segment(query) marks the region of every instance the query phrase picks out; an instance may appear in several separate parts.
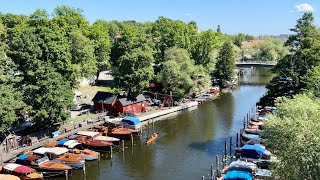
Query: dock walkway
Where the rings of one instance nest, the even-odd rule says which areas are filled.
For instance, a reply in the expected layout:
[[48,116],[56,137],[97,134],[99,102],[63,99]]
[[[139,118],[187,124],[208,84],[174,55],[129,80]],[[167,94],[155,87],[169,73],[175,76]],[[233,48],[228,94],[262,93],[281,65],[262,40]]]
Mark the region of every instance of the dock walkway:
[[[80,126],[79,127],[80,122],[78,125],[74,125],[74,129],[71,130],[67,132],[59,134],[58,137],[54,138],[47,138],[40,140],[36,143],[33,143],[32,146],[20,147],[16,149],[6,152],[1,149],[0,150],[0,163],[6,162],[11,160],[15,158],[19,155],[26,151],[28,151],[39,147],[43,145],[44,142],[57,139],[66,137],[76,133],[82,130],[83,130],[104,124],[105,122],[104,118],[100,116],[99,121],[93,122],[95,123],[90,123]],[[142,121],[141,126],[145,125],[150,121],[154,122],[163,119],[177,115],[182,112],[188,111],[196,109],[198,105],[198,101],[193,101],[185,103],[184,103],[179,106],[172,107],[170,108],[162,109],[139,115],[138,118]],[[115,121],[121,121],[121,118],[116,118],[112,120]]]

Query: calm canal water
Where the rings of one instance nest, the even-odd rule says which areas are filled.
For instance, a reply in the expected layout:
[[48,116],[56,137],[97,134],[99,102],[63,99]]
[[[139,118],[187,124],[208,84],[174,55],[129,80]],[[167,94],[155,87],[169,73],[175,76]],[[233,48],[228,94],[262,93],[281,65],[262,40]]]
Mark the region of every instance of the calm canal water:
[[[266,91],[265,86],[273,76],[268,72],[268,68],[254,68],[252,71],[244,73],[241,77],[241,85],[231,93],[224,94],[218,99],[212,102],[201,104],[197,110],[184,113],[174,118],[154,123],[154,132],[159,132],[159,139],[154,143],[148,146],[143,145],[146,136],[146,132],[143,133],[142,141],[138,138],[134,140],[135,146],[131,148],[131,143],[127,142],[124,154],[121,152],[114,152],[112,162],[108,154],[103,155],[100,166],[95,162],[88,162],[86,168],[86,176],[84,176],[80,170],[73,173],[69,180],[78,180],[82,179],[93,180],[119,179],[126,180],[161,180],[165,179],[180,180],[192,180],[199,179],[204,175],[207,180],[210,169],[210,164],[215,162],[215,155],[221,155],[224,148],[224,141],[228,141],[231,135],[235,141],[235,136],[242,126],[244,117]],[[49,178],[52,180],[61,180],[65,178]]]

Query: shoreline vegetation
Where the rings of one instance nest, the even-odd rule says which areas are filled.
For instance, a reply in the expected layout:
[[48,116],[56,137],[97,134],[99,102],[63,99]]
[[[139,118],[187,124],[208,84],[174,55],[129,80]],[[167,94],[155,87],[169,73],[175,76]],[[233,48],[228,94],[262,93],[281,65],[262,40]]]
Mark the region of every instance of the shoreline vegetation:
[[259,105],[265,106],[267,105],[276,106],[278,110],[278,114],[269,116],[264,127],[264,133],[266,145],[278,157],[278,162],[272,165],[273,176],[279,179],[290,179],[294,180],[303,179],[319,179],[320,175],[319,171],[320,167],[319,161],[320,153],[319,145],[320,141],[319,127],[320,125],[318,119],[320,111],[319,95],[320,90],[319,85],[320,71],[320,53],[319,49],[320,37],[320,29],[315,26],[312,13],[305,13],[302,18],[298,19],[296,25],[292,30],[294,34],[290,36],[285,45],[289,48],[290,53],[283,58],[279,60],[277,65],[273,68],[273,72],[277,74],[267,86],[268,91],[265,96],[260,99]]

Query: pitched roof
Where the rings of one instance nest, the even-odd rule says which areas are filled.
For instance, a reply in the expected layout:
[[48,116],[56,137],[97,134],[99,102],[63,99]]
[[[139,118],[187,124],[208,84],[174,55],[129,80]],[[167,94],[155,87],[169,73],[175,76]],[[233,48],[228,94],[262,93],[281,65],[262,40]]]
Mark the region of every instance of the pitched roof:
[[108,92],[106,92],[98,91],[92,100],[93,101],[98,103],[111,104],[112,104],[112,103],[117,97],[118,96],[112,93]]
[[118,99],[120,103],[124,106],[126,106],[137,103],[141,102],[146,100],[144,96],[141,94],[138,95],[138,96],[134,98],[134,97],[129,98],[131,97],[120,98]]

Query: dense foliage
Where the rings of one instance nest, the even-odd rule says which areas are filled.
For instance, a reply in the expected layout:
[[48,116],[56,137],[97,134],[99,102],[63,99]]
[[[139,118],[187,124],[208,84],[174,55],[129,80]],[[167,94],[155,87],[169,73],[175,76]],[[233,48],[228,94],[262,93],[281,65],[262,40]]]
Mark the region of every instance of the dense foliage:
[[306,179],[311,180],[320,178],[320,163],[319,165],[320,157],[320,145],[319,147],[320,139],[320,130],[319,132],[320,125],[319,121],[320,111],[320,103],[319,99],[315,99],[306,95],[297,95],[292,99],[284,99],[277,104],[279,111],[278,116],[273,116],[266,122],[265,131],[266,144],[273,152],[277,157],[279,161],[273,165],[274,172],[274,176],[278,176],[281,179],[290,179],[295,180]]
[[302,18],[297,21],[297,25],[292,30],[295,34],[291,36],[286,43],[290,53],[280,60],[273,70],[277,75],[267,87],[269,89],[267,94],[262,98],[260,103],[264,105],[268,103],[273,104],[276,100],[276,105],[280,112],[275,115],[270,116],[264,127],[265,131],[266,144],[273,152],[277,157],[279,161],[273,165],[274,175],[280,179],[320,179],[320,173],[319,159],[320,145],[319,132],[320,124],[318,119],[320,114],[319,85],[320,70],[319,66],[320,62],[319,46],[320,42],[320,31],[313,23],[313,15],[310,13],[305,13]]
[[[0,66],[1,102],[0,111],[0,133],[19,119],[23,119],[27,117],[41,127],[49,126],[54,123],[66,121],[69,117],[69,109],[73,104],[73,90],[78,89],[79,81],[84,78],[91,79],[98,75],[101,70],[107,69],[113,72],[115,86],[131,95],[136,95],[147,89],[150,81],[161,83],[162,87],[161,93],[166,94],[172,93],[176,98],[183,98],[193,92],[201,92],[206,90],[212,85],[211,76],[216,75],[223,79],[229,80],[233,77],[234,57],[241,56],[241,50],[234,45],[244,40],[252,39],[252,36],[241,34],[233,36],[215,32],[211,30],[201,31],[197,26],[196,22],[192,21],[188,23],[178,20],[174,20],[163,17],[159,17],[155,22],[140,23],[135,21],[112,21],[98,20],[91,25],[84,16],[82,10],[65,6],[61,6],[54,9],[52,15],[44,10],[37,10],[29,16],[8,14],[0,14]],[[225,42],[233,42],[226,45],[222,47]]]
[[[268,91],[266,95],[260,101],[262,105],[268,103],[272,105],[277,97],[286,96],[290,96],[298,93],[303,90],[307,90],[307,83],[308,79],[312,78],[312,69],[320,65],[320,31],[313,23],[314,19],[312,13],[305,13],[302,18],[297,21],[297,25],[291,30],[296,34],[290,36],[286,43],[287,48],[289,49],[290,53],[278,61],[277,65],[273,68],[273,72],[277,73],[277,75],[271,82],[267,87]],[[315,82],[309,82],[309,87],[311,83],[317,83]]]

